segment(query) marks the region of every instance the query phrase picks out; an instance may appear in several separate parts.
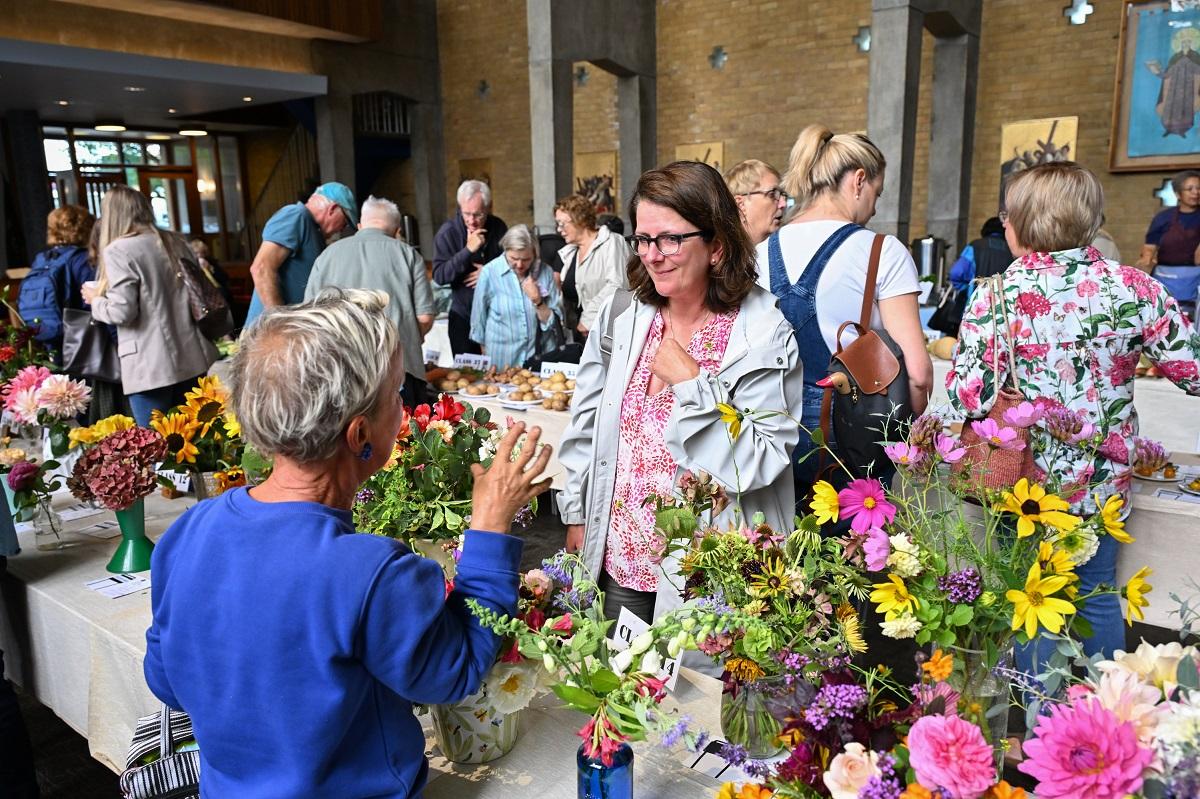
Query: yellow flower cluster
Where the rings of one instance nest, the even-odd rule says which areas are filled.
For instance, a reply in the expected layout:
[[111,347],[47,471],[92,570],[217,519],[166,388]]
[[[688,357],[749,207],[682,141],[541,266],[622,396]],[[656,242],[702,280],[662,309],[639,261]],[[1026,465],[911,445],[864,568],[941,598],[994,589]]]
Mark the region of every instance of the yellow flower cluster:
[[89,427],[72,428],[69,432],[69,448],[73,449],[79,446],[94,444],[115,433],[135,426],[135,421],[130,417],[118,414],[104,418]]
[[212,434],[214,441],[219,441],[223,436],[212,428],[217,419],[222,421],[225,437],[230,438],[240,437],[241,429],[234,413],[228,408],[229,394],[217,376],[201,376],[194,387],[185,394],[185,403],[166,415],[157,411],[153,412],[150,426],[162,435],[167,442],[169,455],[179,464],[194,464],[199,451],[196,441]]

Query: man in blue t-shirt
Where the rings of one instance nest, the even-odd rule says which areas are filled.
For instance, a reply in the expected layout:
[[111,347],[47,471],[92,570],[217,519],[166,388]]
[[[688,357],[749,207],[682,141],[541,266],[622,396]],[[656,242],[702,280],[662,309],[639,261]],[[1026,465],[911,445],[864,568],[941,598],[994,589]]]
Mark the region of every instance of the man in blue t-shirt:
[[254,282],[254,290],[246,320],[247,327],[267,308],[302,302],[313,263],[324,248],[326,239],[350,225],[358,225],[355,199],[350,189],[342,183],[330,182],[319,186],[305,203],[298,202],[280,209],[268,221],[263,230],[262,244],[251,265],[250,272]]

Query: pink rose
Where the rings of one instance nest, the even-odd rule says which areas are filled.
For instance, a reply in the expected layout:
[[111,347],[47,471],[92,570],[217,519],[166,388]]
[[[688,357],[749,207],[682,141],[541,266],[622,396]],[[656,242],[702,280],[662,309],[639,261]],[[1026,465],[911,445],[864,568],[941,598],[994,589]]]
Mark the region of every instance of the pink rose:
[[916,773],[918,782],[928,789],[944,788],[955,799],[977,799],[996,782],[996,776],[992,748],[984,739],[979,727],[956,716],[929,715],[918,719],[911,728],[907,741],[910,752],[910,764]]
[[32,488],[36,480],[39,469],[37,465],[29,461],[25,460],[15,464],[8,473],[7,479],[9,487],[14,491],[24,491]]
[[979,408],[980,396],[982,389],[982,380],[978,377],[972,379],[958,389],[958,397],[964,409],[968,412],[974,412]]
[[857,799],[860,790],[873,777],[881,776],[881,772],[877,765],[878,757],[877,753],[867,750],[861,743],[851,742],[845,745],[845,751],[835,756],[823,776],[824,785],[829,789],[832,799]]

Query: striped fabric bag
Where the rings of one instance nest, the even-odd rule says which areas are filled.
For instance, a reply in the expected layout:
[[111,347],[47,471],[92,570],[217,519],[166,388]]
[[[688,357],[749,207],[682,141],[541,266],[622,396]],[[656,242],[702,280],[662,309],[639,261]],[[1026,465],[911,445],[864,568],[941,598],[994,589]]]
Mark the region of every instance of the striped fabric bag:
[[[185,712],[173,710],[164,704],[158,713],[139,719],[127,759],[127,767],[120,777],[119,785],[124,799],[199,799],[200,756],[198,749],[175,753],[175,745],[194,738],[190,717]],[[148,757],[156,758],[147,762]]]

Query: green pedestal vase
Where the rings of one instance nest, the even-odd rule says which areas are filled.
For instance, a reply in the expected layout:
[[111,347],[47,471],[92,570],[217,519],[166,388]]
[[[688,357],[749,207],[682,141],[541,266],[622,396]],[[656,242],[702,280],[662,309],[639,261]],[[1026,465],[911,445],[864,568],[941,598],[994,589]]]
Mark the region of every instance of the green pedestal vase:
[[115,512],[122,534],[122,539],[107,566],[107,571],[115,573],[134,573],[150,570],[151,556],[154,545],[145,535],[145,522],[144,499],[139,499],[129,508]]

